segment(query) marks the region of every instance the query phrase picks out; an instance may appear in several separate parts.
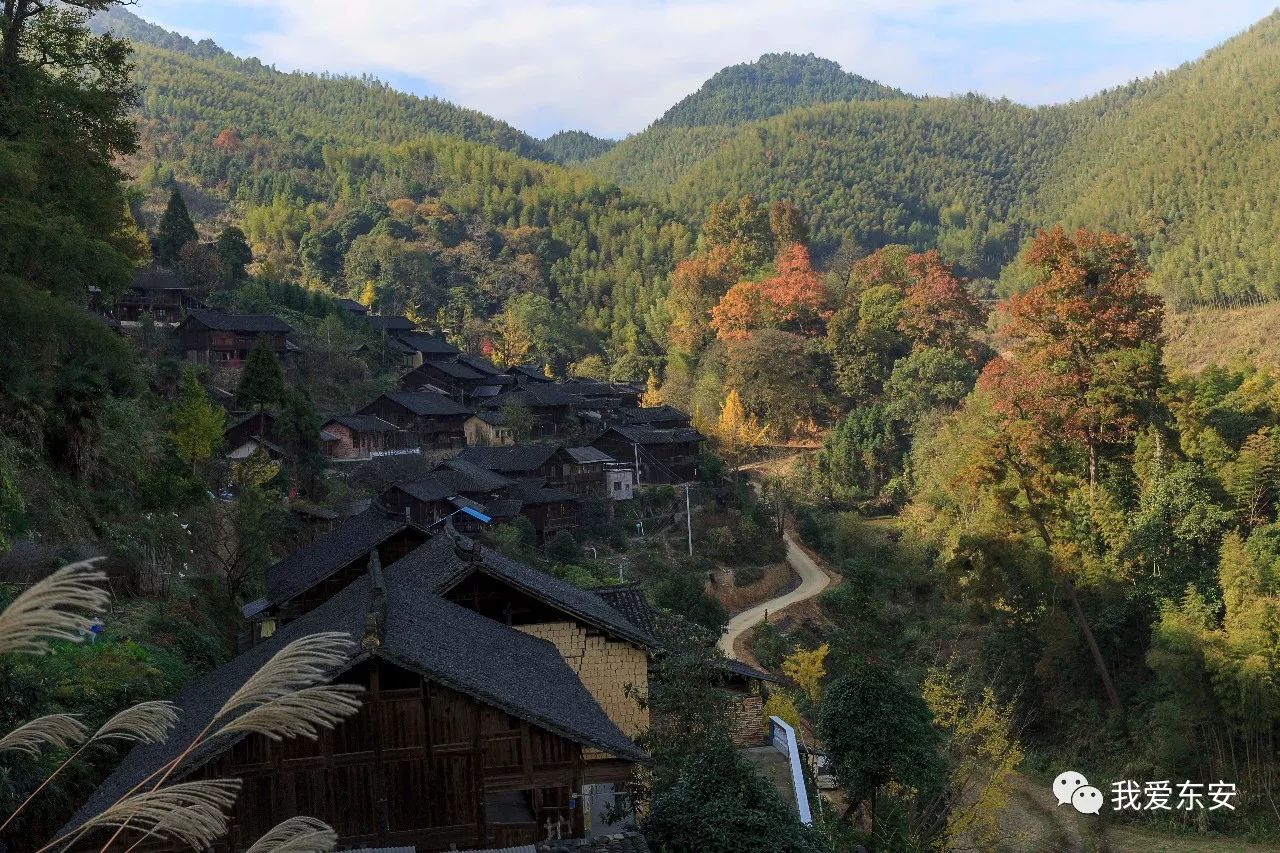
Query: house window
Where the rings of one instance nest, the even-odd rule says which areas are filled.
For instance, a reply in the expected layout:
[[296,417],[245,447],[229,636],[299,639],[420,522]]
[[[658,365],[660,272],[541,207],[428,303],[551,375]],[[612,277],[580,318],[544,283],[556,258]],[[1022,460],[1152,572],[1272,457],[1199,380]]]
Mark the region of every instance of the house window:
[[622,487],[621,481],[615,480],[613,483],[613,487],[614,491],[620,491]]

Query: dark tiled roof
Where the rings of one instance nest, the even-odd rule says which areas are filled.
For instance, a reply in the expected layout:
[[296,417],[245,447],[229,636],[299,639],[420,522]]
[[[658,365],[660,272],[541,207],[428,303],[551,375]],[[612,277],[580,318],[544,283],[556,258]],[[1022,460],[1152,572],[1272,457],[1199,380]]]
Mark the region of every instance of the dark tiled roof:
[[508,374],[517,375],[536,380],[540,382],[550,382],[544,372],[544,367],[540,364],[512,365],[507,371]]
[[679,421],[686,425],[690,423],[690,416],[684,412],[666,404],[647,408],[628,408],[620,409],[618,413],[624,423],[629,424],[648,424],[658,422]]
[[456,457],[479,467],[502,473],[525,473],[534,471],[544,465],[562,448],[560,444],[546,443],[527,444],[493,447],[467,447]]
[[505,425],[505,417],[500,410],[495,410],[481,409],[473,415],[491,426],[501,426]]
[[408,347],[415,352],[435,354],[459,354],[459,349],[437,335],[423,332],[407,331],[395,333],[396,340]]
[[394,432],[398,429],[395,425],[372,415],[339,415],[330,419],[326,423],[337,423],[359,432]]
[[293,331],[292,327],[274,315],[268,314],[242,314],[236,315],[204,310],[196,310],[189,313],[183,324],[190,322],[197,322],[211,329],[223,331],[252,332],[280,332],[287,333]]
[[580,396],[570,393],[551,383],[525,385],[514,388],[493,399],[486,401],[484,405],[491,407],[498,407],[513,403],[532,408],[560,406],[587,405],[587,400]]
[[510,497],[520,500],[523,505],[536,505],[567,502],[579,502],[579,497],[573,493],[561,488],[545,486],[537,482],[526,482],[515,485],[510,491]]
[[633,624],[652,635],[655,631],[654,620],[657,611],[646,599],[641,584],[635,582],[623,584],[592,588],[593,592],[615,610],[619,612]]
[[474,380],[480,380],[485,379],[487,375],[464,364],[458,362],[440,361],[429,361],[416,370],[423,370],[429,367],[455,379]]
[[477,465],[460,457],[456,457],[441,463],[436,470],[447,469],[469,478],[476,491],[496,491],[513,485],[514,480]]
[[787,684],[786,680],[766,672],[754,668],[740,661],[731,658],[726,661],[725,667],[729,672],[749,680],[767,681],[779,684]]
[[402,406],[417,415],[424,416],[448,416],[470,414],[473,410],[460,404],[447,395],[430,392],[387,392],[384,396]]
[[358,301],[348,298],[338,297],[333,300],[335,305],[339,308],[356,314],[363,315],[367,314],[368,308]]
[[616,461],[608,454],[596,448],[588,446],[580,447],[569,447],[565,450],[580,464],[609,463]]
[[697,442],[702,441],[703,437],[695,429],[689,428],[667,429],[655,429],[639,426],[628,426],[616,425],[610,428],[620,434],[627,440],[641,445],[670,444]]
[[489,360],[480,356],[476,356],[465,353],[461,353],[457,358],[458,362],[466,365],[488,376],[505,376],[504,372]]
[[401,316],[389,316],[369,315],[367,319],[371,328],[377,331],[410,331],[415,328],[415,324],[406,318]]
[[162,290],[190,290],[189,286],[184,284],[175,271],[166,268],[153,266],[149,266],[135,270],[130,285],[131,289],[147,291]]
[[512,481],[498,477],[490,472],[484,471],[474,477],[470,471],[462,471],[446,468],[436,470],[424,477],[415,480],[398,483],[392,487],[400,490],[420,501],[429,502],[446,499],[459,494],[486,495],[510,485]]
[[588,378],[571,378],[557,385],[563,390],[575,394],[592,397],[619,397],[620,391],[611,384]]
[[[384,570],[386,607],[384,636],[374,655],[583,745],[596,747],[629,760],[645,761],[648,757],[615,726],[560,656],[554,646],[440,598],[425,585],[417,582],[413,564],[402,560]],[[367,613],[376,608],[376,594],[367,574],[309,613],[283,627],[268,640],[190,684],[174,699],[180,710],[178,726],[165,742],[136,746],[63,829],[70,830],[103,809],[153,771],[169,761],[194,738],[231,694],[288,642],[319,631],[344,630],[354,637],[346,662],[333,677],[363,657],[358,640],[363,634]],[[194,769],[237,742],[232,738],[218,738],[198,749],[184,762],[175,777]]]
[[280,603],[308,589],[373,550],[382,542],[404,528],[406,522],[401,518],[388,516],[376,507],[352,517],[329,533],[268,568],[266,574],[267,598],[273,603]]
[[490,501],[486,504],[487,514],[496,520],[503,520],[512,519],[519,514],[523,506],[522,501],[512,498],[501,498],[499,499]]

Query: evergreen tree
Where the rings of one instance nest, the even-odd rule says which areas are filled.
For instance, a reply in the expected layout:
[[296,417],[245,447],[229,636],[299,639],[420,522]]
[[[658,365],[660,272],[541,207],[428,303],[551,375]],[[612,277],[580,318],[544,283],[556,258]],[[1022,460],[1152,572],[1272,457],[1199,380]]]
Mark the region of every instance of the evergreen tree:
[[155,240],[155,256],[161,264],[168,266],[174,263],[183,247],[197,239],[198,235],[178,187],[175,185],[172,189],[168,203],[159,225]]
[[260,411],[270,406],[277,406],[282,403],[285,392],[283,371],[269,339],[265,336],[259,338],[252,347],[245,362],[236,393],[237,401],[242,407],[254,408]]
[[320,441],[321,418],[310,396],[305,389],[293,388],[284,392],[280,415],[275,424],[275,435],[282,447],[289,453],[294,481],[302,485],[309,492],[314,491],[316,480],[324,465]]
[[238,287],[247,277],[245,266],[252,261],[252,253],[242,230],[235,226],[228,226],[222,230],[214,244],[214,248],[221,266],[224,286],[230,289]]

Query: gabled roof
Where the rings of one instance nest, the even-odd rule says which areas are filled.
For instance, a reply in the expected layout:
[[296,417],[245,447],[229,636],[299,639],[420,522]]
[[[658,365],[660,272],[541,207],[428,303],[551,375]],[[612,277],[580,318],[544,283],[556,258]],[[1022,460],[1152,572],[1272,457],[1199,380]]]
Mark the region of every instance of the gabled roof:
[[147,266],[134,271],[133,277],[129,285],[130,289],[146,291],[173,290],[190,290],[191,288],[183,282],[176,272],[167,268],[155,266]]
[[497,367],[493,362],[488,359],[466,353],[460,353],[457,358],[458,362],[464,364],[473,369],[492,377],[497,377],[506,375],[502,369]]
[[496,491],[513,485],[515,481],[500,474],[482,467],[459,457],[443,461],[435,470],[447,469],[468,478],[478,491]]
[[661,422],[678,421],[687,426],[690,422],[690,415],[674,407],[664,404],[655,407],[641,408],[623,408],[618,411],[619,416],[625,424],[641,425]]
[[[445,416],[472,414],[472,409],[462,405],[446,395],[432,392],[402,392],[388,392],[381,395],[417,415],[424,416]],[[361,409],[359,413],[365,413],[378,398]]]
[[621,391],[612,384],[592,379],[575,377],[559,383],[558,387],[568,392],[589,397],[620,397]]
[[456,458],[488,470],[503,473],[526,473],[535,471],[546,463],[555,455],[563,449],[561,445],[552,443],[535,443],[518,445],[493,447],[467,447]]
[[333,300],[334,304],[339,308],[358,315],[365,315],[368,311],[368,307],[357,301],[349,298],[339,297]]
[[505,417],[500,410],[480,409],[472,415],[492,426],[501,426],[505,425]]
[[406,527],[405,519],[390,517],[379,509],[371,508],[349,519],[329,533],[269,567],[266,572],[266,596],[271,603],[281,603],[303,592],[369,553],[380,544]]
[[534,363],[533,364],[515,365],[508,368],[507,373],[513,375],[542,382],[548,382],[552,381],[545,376],[543,365]]
[[413,371],[432,369],[452,378],[467,380],[484,380],[488,375],[459,362],[443,361],[427,361]]
[[457,354],[461,351],[441,337],[431,333],[412,331],[401,331],[395,333],[395,340],[414,351],[425,354]]
[[606,434],[610,431],[616,432],[628,441],[642,445],[673,444],[699,442],[703,440],[703,436],[694,429],[690,428],[664,429],[654,429],[640,426],[622,425],[614,425],[607,430]]
[[189,323],[197,323],[211,329],[222,331],[253,332],[276,332],[287,333],[293,331],[292,327],[274,315],[268,314],[228,314],[206,310],[192,310],[179,326]]
[[[68,832],[116,801],[124,793],[174,758],[192,741],[231,694],[287,643],[320,631],[345,631],[353,637],[344,662],[331,673],[331,679],[371,656],[385,660],[575,742],[633,761],[646,761],[649,757],[617,728],[551,644],[449,602],[418,582],[412,565],[402,560],[384,570],[385,615],[380,646],[368,653],[358,642],[365,632],[367,614],[381,610],[373,581],[365,574],[322,605],[278,630],[271,638],[188,685],[174,700],[179,709],[178,724],[164,742],[135,746],[63,829]],[[233,746],[239,739],[226,737],[209,740],[184,760],[172,778],[178,779]]]
[[637,582],[596,587],[590,589],[607,604],[626,618],[633,624],[652,635],[654,631],[655,608],[649,603],[644,594],[642,586]]
[[523,405],[530,408],[582,405],[587,404],[585,398],[566,392],[551,382],[542,384],[526,385],[519,386],[485,402],[486,407],[497,408],[512,403]]
[[509,497],[522,501],[522,505],[537,505],[568,502],[580,502],[579,496],[562,488],[546,486],[535,481],[519,483],[510,490]]
[[415,329],[415,324],[406,318],[401,316],[389,316],[369,315],[367,318],[370,327],[376,331],[410,331]]
[[583,446],[579,447],[567,447],[566,450],[579,464],[596,464],[611,463],[616,461],[612,456],[596,448],[589,446]]
[[359,432],[393,432],[399,430],[395,425],[373,415],[338,415],[327,420],[323,426],[332,423],[337,423]]

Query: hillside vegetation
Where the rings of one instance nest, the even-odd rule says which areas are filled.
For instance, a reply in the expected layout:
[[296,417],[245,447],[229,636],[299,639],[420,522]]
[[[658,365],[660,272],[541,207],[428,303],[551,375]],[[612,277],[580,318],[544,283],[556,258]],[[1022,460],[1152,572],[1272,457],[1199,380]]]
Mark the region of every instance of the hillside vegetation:
[[814,55],[764,54],[755,62],[737,64],[718,71],[696,91],[678,102],[653,124],[651,128],[731,125],[769,117],[795,108],[840,101],[865,101],[911,97],[905,93],[860,76],[843,71],[837,63]]
[[766,87],[733,89],[739,99],[752,92],[760,103],[735,107],[721,124],[692,131],[664,118],[587,165],[597,175],[663,195],[676,209],[699,212],[710,201],[738,192],[790,199],[809,212],[820,258],[847,239],[868,250],[903,240],[918,249],[939,248],[971,275],[995,276],[1036,228],[1059,222],[1135,233],[1150,250],[1154,285],[1175,304],[1239,305],[1280,296],[1280,250],[1272,237],[1278,227],[1275,183],[1258,177],[1276,174],[1280,79],[1280,14],[1274,13],[1244,33],[1184,67],[1071,104],[1035,109],[973,96],[917,101],[902,99],[816,103],[769,118],[769,103],[795,104]]

